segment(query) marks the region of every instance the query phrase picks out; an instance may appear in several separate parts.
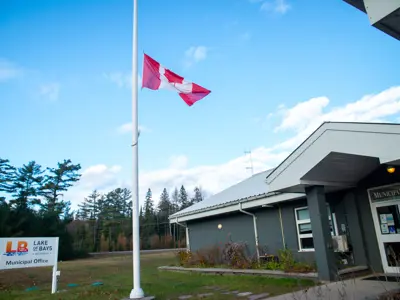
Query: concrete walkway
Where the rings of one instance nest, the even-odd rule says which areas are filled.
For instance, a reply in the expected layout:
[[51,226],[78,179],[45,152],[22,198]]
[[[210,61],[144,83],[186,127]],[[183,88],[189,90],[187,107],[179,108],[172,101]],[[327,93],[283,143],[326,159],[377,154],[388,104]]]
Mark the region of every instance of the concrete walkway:
[[362,278],[357,278],[323,285],[292,293],[268,298],[268,300],[326,300],[368,300],[377,299],[382,294],[389,291],[400,290],[400,282],[387,282],[366,280],[362,280]]
[[274,277],[285,278],[289,278],[310,279],[316,281],[318,276],[316,272],[304,273],[290,273],[282,271],[276,270],[249,269],[239,269],[217,268],[191,268],[172,266],[161,266],[157,268],[160,270],[167,271],[189,272],[198,273],[214,274],[218,274],[218,275],[222,274],[251,275],[262,275]]

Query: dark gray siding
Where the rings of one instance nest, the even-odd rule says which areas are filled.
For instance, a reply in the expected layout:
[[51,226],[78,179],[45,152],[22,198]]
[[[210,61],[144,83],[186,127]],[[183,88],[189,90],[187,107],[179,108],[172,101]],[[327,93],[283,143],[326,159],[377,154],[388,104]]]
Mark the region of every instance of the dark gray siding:
[[289,202],[285,202],[281,203],[282,217],[286,247],[291,250],[296,260],[301,262],[314,263],[315,259],[314,252],[299,252],[299,246],[296,225],[295,213],[294,212],[295,208],[298,208],[307,206],[307,202],[306,199],[303,199],[295,201]]
[[[368,265],[375,272],[383,272],[380,254],[371,212],[367,189],[371,188],[400,182],[400,173],[391,174],[387,173],[386,168],[382,166],[365,178],[359,182],[357,187],[349,190],[326,195],[327,200],[336,214],[337,223],[339,234],[347,234],[350,247],[352,248],[354,261],[354,265]],[[345,225],[345,231],[342,231],[342,224]]]
[[[252,217],[246,215],[241,213],[234,213],[236,214],[223,215],[191,221],[188,222],[190,241],[190,245],[191,251],[194,251],[215,246],[220,246],[231,240],[237,242],[246,242],[248,245],[249,256],[255,254],[255,241]],[[222,229],[218,230],[218,224],[222,224]]]
[[357,199],[357,206],[359,210],[363,229],[364,243],[367,257],[370,265],[373,271],[379,272],[383,271],[380,254],[371,212],[367,189],[371,188],[400,182],[400,174],[398,171],[392,174],[387,173],[385,165],[380,167],[380,168],[361,181],[355,191]]
[[[338,234],[347,234],[351,248],[353,252],[354,264],[359,265],[369,265],[374,272],[382,272],[382,264],[368,197],[367,189],[400,182],[400,173],[389,174],[383,166],[359,182],[356,188],[326,195],[326,199],[336,216]],[[279,250],[284,248],[279,213],[279,205],[281,210],[284,238],[286,247],[291,250],[297,260],[313,263],[315,259],[314,252],[298,252],[299,249],[294,209],[308,205],[306,199],[287,202],[283,202],[271,208],[259,208],[250,212],[256,213],[260,246],[266,249],[267,253],[277,254]],[[189,221],[190,244],[193,251],[226,243],[229,239],[236,242],[246,242],[248,246],[248,255],[255,255],[255,241],[252,217],[241,213],[235,213],[197,220]],[[217,229],[218,224],[222,224],[222,230]]]
[[[252,217],[239,212],[232,214],[201,219],[188,222],[191,250],[194,251],[218,245],[222,245],[230,239],[236,242],[246,242],[248,246],[248,254],[253,256],[256,252],[255,243],[253,221]],[[284,249],[278,206],[271,208],[262,208],[247,211],[257,214],[257,226],[259,238],[259,245],[270,254],[278,254],[278,250]],[[306,199],[280,204],[282,217],[283,228],[286,246],[291,250],[296,260],[305,262],[314,263],[314,252],[299,252],[294,210],[297,207],[306,206]],[[222,224],[222,229],[218,230],[218,224]]]
[[279,209],[275,208],[265,208],[256,212],[258,228],[259,236],[259,244],[267,254],[277,254],[279,250],[284,248],[282,238],[282,234],[280,225],[279,214]]

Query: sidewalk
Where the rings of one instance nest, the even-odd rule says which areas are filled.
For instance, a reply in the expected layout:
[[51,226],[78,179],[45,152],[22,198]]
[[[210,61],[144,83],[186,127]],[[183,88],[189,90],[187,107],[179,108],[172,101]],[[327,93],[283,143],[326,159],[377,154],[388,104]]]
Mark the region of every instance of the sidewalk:
[[367,300],[378,299],[377,297],[382,294],[389,291],[400,290],[400,282],[386,282],[380,281],[362,280],[362,278],[357,278],[334,283],[330,283],[293,293],[268,298],[268,300],[326,300]]

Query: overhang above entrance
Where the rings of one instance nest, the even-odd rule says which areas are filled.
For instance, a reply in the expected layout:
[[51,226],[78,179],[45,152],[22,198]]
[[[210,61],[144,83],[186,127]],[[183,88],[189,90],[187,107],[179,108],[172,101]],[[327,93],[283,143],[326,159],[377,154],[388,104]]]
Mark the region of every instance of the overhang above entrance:
[[279,165],[267,178],[270,192],[281,192],[304,193],[304,187],[315,185],[324,185],[327,192],[351,187],[382,164],[399,162],[400,156],[398,145],[400,145],[400,124],[364,123],[344,123],[328,122],[323,124]]
[[370,24],[387,34],[399,40],[400,40],[400,0],[343,0],[363,12],[367,14],[370,21]]

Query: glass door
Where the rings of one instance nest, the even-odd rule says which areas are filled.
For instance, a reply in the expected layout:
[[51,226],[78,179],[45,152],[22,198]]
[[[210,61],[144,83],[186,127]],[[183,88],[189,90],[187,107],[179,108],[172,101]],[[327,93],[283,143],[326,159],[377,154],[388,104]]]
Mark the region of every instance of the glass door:
[[372,210],[374,213],[374,220],[383,266],[385,273],[400,273],[400,200],[391,201],[383,202],[372,204]]

